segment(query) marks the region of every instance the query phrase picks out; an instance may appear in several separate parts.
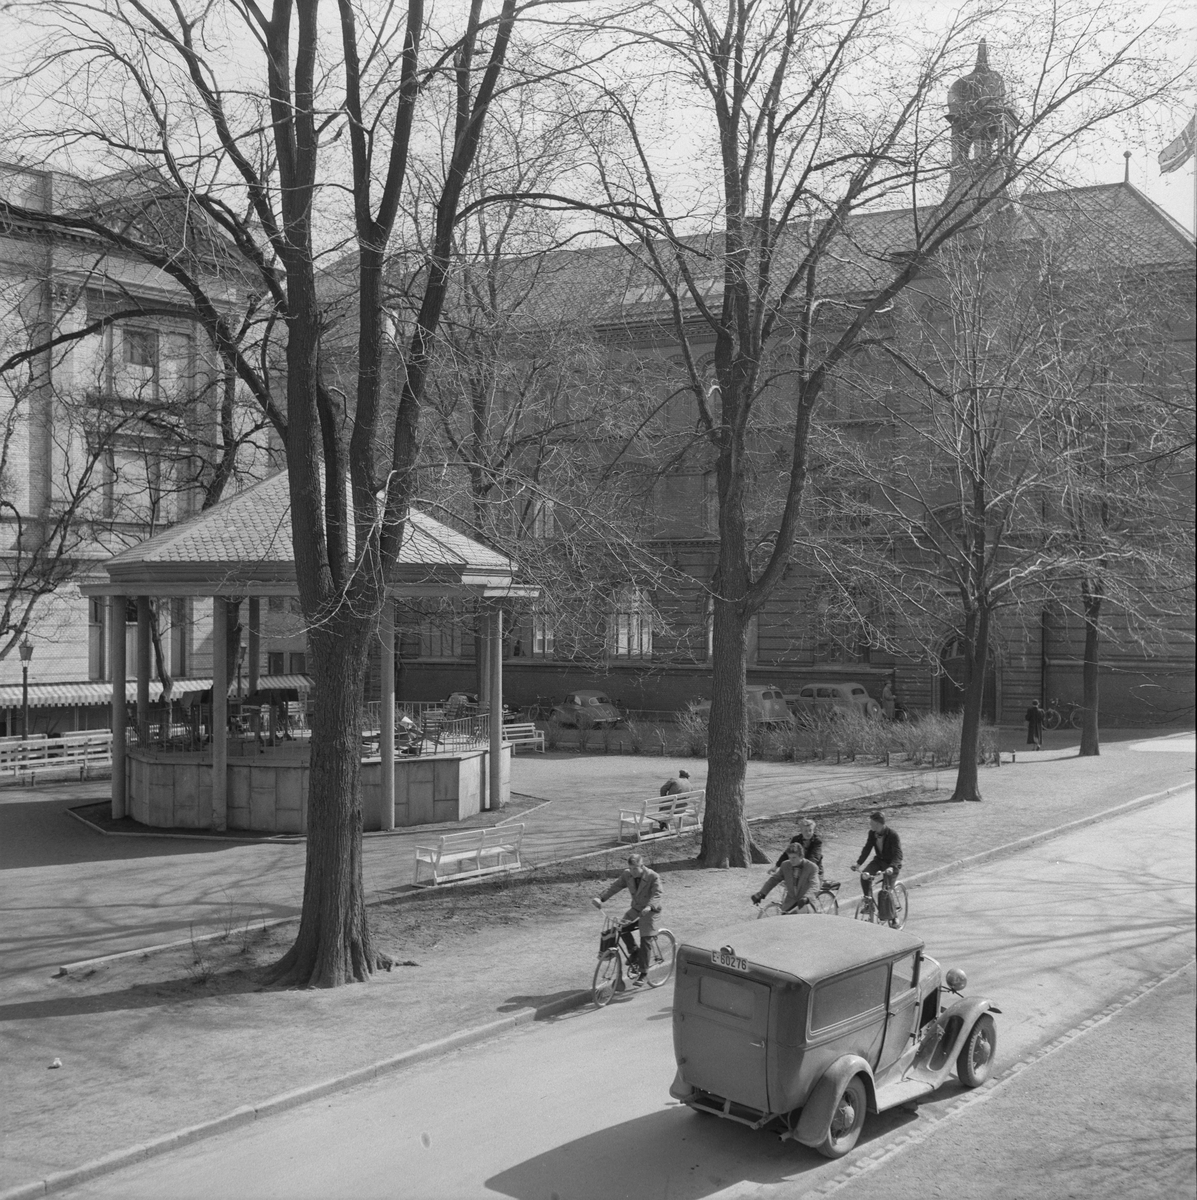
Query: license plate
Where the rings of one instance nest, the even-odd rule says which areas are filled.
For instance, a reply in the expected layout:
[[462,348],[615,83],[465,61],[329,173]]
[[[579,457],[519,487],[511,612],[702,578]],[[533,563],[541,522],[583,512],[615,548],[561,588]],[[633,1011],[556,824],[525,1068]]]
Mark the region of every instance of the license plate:
[[721,950],[711,952],[712,964],[742,972],[748,972],[748,963],[746,959],[733,955]]

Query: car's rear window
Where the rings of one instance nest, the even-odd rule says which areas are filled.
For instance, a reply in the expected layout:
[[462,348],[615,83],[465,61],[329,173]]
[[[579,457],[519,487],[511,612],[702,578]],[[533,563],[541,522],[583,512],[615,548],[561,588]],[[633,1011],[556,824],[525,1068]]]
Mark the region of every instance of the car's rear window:
[[700,1005],[733,1016],[744,1019],[752,1019],[755,1011],[755,997],[754,990],[736,980],[712,975],[701,975],[699,981],[698,1001]]
[[808,687],[802,689],[800,695],[803,697],[812,697],[816,694],[814,688]]
[[820,698],[829,698],[833,696],[833,690],[825,687],[821,687],[817,689],[817,696]]
[[810,1022],[811,1031],[815,1032],[844,1022],[885,1004],[889,970],[887,962],[821,983],[814,990]]
[[854,687],[852,690],[852,696],[860,696],[867,695],[866,689],[859,687]]

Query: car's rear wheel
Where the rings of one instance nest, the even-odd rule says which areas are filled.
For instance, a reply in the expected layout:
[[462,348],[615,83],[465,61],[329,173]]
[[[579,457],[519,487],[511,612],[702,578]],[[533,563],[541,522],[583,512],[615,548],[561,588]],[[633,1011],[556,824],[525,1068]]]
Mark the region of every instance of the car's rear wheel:
[[991,1016],[983,1014],[978,1019],[971,1030],[957,1059],[957,1073],[962,1085],[973,1088],[983,1085],[991,1076],[996,1052],[996,1027]]
[[605,1006],[611,999],[618,988],[621,975],[620,957],[618,951],[613,949],[604,952],[599,958],[593,977],[592,993],[595,1005],[599,1007]]
[[862,1078],[858,1075],[848,1081],[836,1102],[827,1134],[823,1140],[816,1148],[820,1154],[833,1159],[846,1155],[856,1144],[865,1120],[867,1101],[867,1092]]

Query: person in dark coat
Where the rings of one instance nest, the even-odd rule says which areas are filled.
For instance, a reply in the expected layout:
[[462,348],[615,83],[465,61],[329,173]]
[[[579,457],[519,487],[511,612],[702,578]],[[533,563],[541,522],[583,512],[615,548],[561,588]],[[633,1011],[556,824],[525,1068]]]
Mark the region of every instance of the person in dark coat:
[[897,877],[903,864],[903,855],[899,835],[888,826],[883,811],[877,810],[870,814],[867,840],[855,864],[851,865],[851,870],[856,873],[871,853],[873,858],[864,869],[860,882],[864,896],[869,897],[872,893],[871,880],[865,876],[882,873],[893,879]]
[[1027,744],[1037,751],[1042,750],[1042,739],[1044,724],[1045,712],[1040,706],[1040,701],[1035,699],[1024,715],[1028,726]]
[[801,849],[805,858],[814,863],[821,882],[823,878],[823,845],[821,837],[817,834],[815,823],[811,818],[805,818],[799,822],[797,831],[786,850],[779,857],[774,866],[779,869],[790,855],[790,847],[796,843]]
[[679,794],[692,790],[689,773],[683,769],[677,772],[677,776],[669,779],[661,786],[659,794],[661,797]]

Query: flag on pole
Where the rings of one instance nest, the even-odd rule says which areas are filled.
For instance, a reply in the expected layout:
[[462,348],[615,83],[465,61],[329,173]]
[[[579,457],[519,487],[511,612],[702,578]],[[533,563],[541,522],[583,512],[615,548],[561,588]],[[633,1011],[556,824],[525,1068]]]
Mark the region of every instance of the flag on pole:
[[1161,173],[1169,173],[1184,165],[1194,155],[1195,131],[1195,123],[1197,119],[1197,115],[1191,117],[1182,132],[1157,155]]

